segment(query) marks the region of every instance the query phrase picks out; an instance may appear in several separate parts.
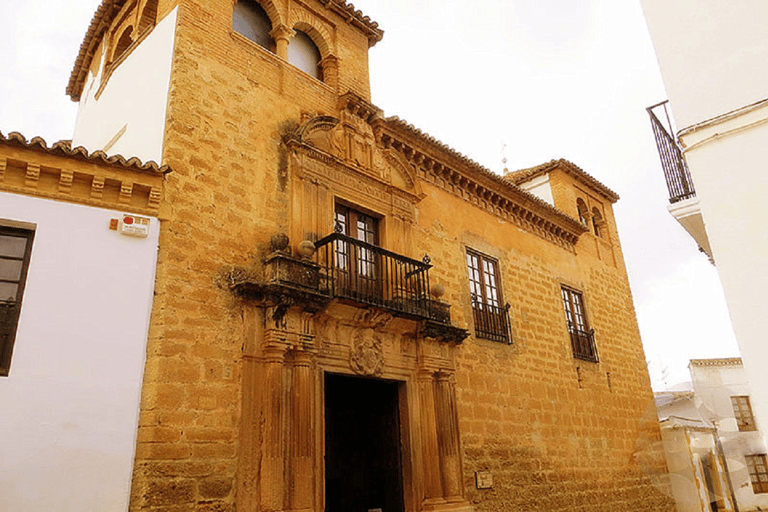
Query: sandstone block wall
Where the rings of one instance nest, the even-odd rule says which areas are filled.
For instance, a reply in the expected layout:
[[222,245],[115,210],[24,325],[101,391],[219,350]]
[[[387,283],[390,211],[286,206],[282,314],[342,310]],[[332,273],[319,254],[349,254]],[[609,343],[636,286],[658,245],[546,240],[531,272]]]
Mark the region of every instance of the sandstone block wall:
[[[241,305],[229,292],[227,278],[232,267],[248,267],[259,276],[272,234],[302,231],[291,225],[292,188],[287,155],[280,136],[307,117],[319,114],[336,115],[338,95],[350,89],[368,99],[367,39],[338,17],[326,12],[318,1],[305,4],[323,15],[339,59],[339,86],[335,88],[309,77],[231,31],[231,1],[181,1],[162,161],[175,171],[167,177],[156,287],[142,397],[131,510],[235,511],[243,440],[239,435],[244,395],[251,392],[243,378],[243,352],[249,328]],[[454,325],[473,330],[465,256],[468,247],[498,259],[504,298],[509,303],[513,345],[504,345],[469,337],[456,351],[456,385],[466,498],[480,511],[517,510],[674,510],[663,492],[664,461],[655,452],[659,426],[641,421],[653,399],[609,201],[603,203],[610,234],[604,241],[585,233],[574,249],[558,245],[480,209],[433,183],[423,182],[425,197],[418,206],[408,246],[397,250],[415,258],[429,252],[433,262],[433,282],[445,285]],[[589,322],[595,328],[599,364],[573,359],[560,294],[561,283],[583,291]],[[577,184],[564,180],[553,188],[556,201],[569,206]],[[488,490],[475,487],[475,472],[490,471],[494,483]],[[168,12],[176,2],[161,0],[158,13]]]

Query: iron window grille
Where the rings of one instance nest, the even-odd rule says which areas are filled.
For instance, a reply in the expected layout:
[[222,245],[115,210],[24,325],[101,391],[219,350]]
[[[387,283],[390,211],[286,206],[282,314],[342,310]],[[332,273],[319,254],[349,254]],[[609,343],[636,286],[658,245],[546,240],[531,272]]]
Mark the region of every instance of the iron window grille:
[[570,335],[573,354],[575,358],[593,362],[598,362],[598,358],[594,338],[594,330],[589,328],[585,311],[583,296],[581,292],[562,285],[561,290],[568,330]]
[[12,352],[15,340],[22,299],[29,263],[34,231],[0,226],[0,377],[9,375]]
[[739,431],[755,431],[757,430],[754,419],[749,396],[730,396],[735,418],[736,419]]
[[507,304],[502,306],[502,299],[497,261],[480,253],[468,250],[466,254],[475,331],[475,337],[503,343],[512,344],[508,312],[511,305]]
[[746,455],[745,458],[752,485],[753,492],[756,494],[761,493],[768,493],[768,462],[765,454],[757,454],[753,455]]

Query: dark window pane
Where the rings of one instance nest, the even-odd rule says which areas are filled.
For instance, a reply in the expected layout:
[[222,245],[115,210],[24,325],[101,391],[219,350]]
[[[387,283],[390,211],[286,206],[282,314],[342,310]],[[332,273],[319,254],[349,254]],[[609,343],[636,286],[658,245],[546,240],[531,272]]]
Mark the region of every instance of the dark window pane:
[[23,268],[23,260],[11,260],[0,258],[0,280],[19,281],[20,279]]
[[27,241],[27,237],[23,237],[10,235],[0,235],[0,256],[4,256],[16,258],[22,258],[24,257]]
[[18,284],[14,283],[0,282],[0,301],[16,301],[16,297],[18,289]]

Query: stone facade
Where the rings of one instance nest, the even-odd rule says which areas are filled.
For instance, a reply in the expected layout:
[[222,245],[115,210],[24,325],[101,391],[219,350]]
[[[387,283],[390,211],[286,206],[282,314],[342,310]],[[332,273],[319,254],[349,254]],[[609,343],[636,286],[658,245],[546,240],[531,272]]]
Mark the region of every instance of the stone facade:
[[[355,474],[346,474],[336,490],[327,464],[343,452],[344,436],[329,438],[344,410],[358,416],[372,414],[352,388],[357,404],[338,399],[345,387],[371,390],[395,404],[381,407],[381,427],[394,441],[397,464],[376,466],[396,489],[392,506],[368,505],[363,510],[674,510],[663,479],[666,472],[655,419],[650,386],[611,205],[618,198],[571,163],[559,161],[547,169],[554,205],[526,192],[515,183],[517,176],[499,177],[397,118],[386,118],[370,101],[366,50],[383,36],[377,25],[339,0],[262,1],[271,22],[275,54],[232,30],[233,1],[158,0],[157,19],[178,13],[162,162],[175,169],[166,182],[155,295],[142,396],[131,510],[324,511],[332,495],[355,485]],[[511,344],[476,337],[478,308],[470,292],[467,249],[496,262],[501,302],[495,315]],[[595,349],[593,360],[575,359],[560,287],[581,291]],[[335,235],[339,204],[378,224],[378,250]],[[319,50],[324,82],[285,62],[293,31],[307,32]],[[601,237],[577,220],[577,197],[602,212]],[[345,279],[371,278],[365,258],[375,253],[373,288],[362,299]],[[111,43],[95,29],[77,66],[88,69],[88,48]],[[101,13],[102,25],[123,23],[124,17]],[[69,93],[78,98],[84,86],[75,79]],[[338,277],[340,268],[354,277]]]

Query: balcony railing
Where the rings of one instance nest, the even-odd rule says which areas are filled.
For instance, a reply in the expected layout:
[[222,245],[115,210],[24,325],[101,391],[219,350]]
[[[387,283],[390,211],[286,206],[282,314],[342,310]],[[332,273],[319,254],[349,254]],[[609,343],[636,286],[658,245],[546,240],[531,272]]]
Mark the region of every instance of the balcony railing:
[[[670,197],[670,204],[696,196],[696,194],[687,164],[680,147],[673,135],[672,126],[666,106],[669,102],[665,101],[647,108],[656,142]],[[666,120],[668,128],[664,126],[657,116],[654,110],[662,106]]]
[[386,308],[403,314],[426,318],[445,323],[450,321],[450,315],[446,310],[446,305],[430,299],[429,270],[431,266],[427,255],[421,262],[339,233],[333,233],[315,243],[318,253],[318,261],[321,267],[326,288],[333,297],[344,299],[354,302]]
[[593,362],[597,362],[598,360],[594,338],[594,330],[585,331],[577,329],[573,327],[569,327],[574,357],[580,359]]
[[510,307],[508,303],[503,307],[499,307],[487,304],[483,302],[477,297],[473,295],[472,300],[473,315],[476,337],[493,341],[510,344],[512,343],[510,332],[509,316],[508,313]]

